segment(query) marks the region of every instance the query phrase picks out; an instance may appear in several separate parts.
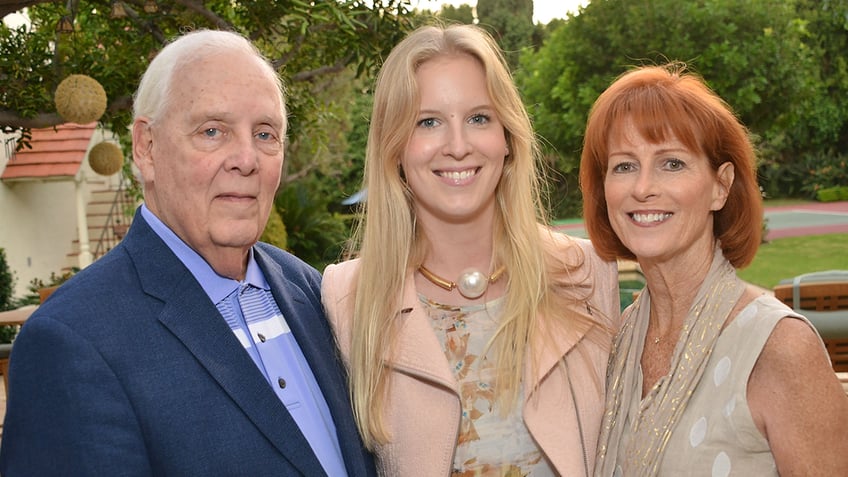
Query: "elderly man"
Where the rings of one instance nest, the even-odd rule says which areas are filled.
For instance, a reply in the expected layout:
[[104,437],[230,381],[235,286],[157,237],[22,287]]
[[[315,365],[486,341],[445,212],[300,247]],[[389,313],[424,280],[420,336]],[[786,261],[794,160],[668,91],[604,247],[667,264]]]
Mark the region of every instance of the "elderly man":
[[200,31],[184,35],[160,51],[143,76],[135,98],[132,154],[143,179],[145,200],[122,244],[62,286],[25,324],[12,351],[8,405],[0,453],[0,471],[5,477],[55,475],[113,476],[170,475],[177,476],[374,475],[373,458],[363,449],[350,408],[344,372],[320,302],[320,273],[289,254],[257,241],[264,228],[280,181],[286,120],[283,89],[274,69],[245,38],[230,32]]

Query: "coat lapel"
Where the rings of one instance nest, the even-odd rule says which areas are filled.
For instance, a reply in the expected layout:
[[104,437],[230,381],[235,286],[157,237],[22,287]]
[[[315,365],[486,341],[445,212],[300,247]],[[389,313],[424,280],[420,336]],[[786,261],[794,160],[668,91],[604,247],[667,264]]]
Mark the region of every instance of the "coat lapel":
[[160,315],[160,321],[176,335],[256,426],[304,475],[324,475],[316,469],[323,469],[306,440],[301,434],[296,423],[275,394],[216,309],[207,299],[205,304],[199,301],[192,304],[190,300],[176,302],[171,300]]
[[[524,379],[524,387],[525,401],[529,400],[533,393],[537,389],[539,384],[586,335],[587,330],[574,329],[574,325],[570,323],[567,324],[561,320],[553,320],[540,315],[536,319],[537,329],[533,336],[531,344],[528,350],[525,366],[525,376],[529,376],[533,379]],[[563,313],[569,313],[570,309],[565,309]]]
[[403,306],[398,313],[398,319],[402,320],[395,345],[397,352],[387,358],[388,364],[401,371],[416,375],[451,389],[458,393],[458,385],[441,345],[419,300],[414,284],[414,277],[410,274],[406,277],[403,300]]
[[305,475],[324,475],[320,464],[294,421],[236,338],[217,309],[188,270],[149,227],[138,213],[130,232],[125,239],[127,250],[133,258],[146,293],[162,300],[165,304],[158,320],[179,339],[252,422],[287,459]]

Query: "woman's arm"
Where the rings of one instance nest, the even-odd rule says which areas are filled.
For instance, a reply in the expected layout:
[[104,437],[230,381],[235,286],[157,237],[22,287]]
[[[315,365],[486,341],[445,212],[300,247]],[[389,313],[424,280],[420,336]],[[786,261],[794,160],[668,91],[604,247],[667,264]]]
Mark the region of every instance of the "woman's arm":
[[777,324],[753,370],[748,385],[748,403],[757,426],[768,440],[781,476],[842,475],[848,470],[848,399],[839,382],[818,336],[803,320],[784,318]]

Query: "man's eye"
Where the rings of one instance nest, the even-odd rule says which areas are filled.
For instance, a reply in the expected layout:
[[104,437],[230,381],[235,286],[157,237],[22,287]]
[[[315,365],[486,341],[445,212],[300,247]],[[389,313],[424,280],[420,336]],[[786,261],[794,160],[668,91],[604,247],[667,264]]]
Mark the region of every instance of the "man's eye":
[[203,131],[203,134],[207,137],[215,137],[219,135],[220,135],[220,130],[216,128],[208,128]]

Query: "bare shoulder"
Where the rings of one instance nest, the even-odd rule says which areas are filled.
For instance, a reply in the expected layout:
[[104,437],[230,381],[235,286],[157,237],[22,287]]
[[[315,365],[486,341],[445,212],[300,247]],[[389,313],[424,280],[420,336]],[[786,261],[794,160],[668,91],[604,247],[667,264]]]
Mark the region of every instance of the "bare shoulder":
[[838,386],[839,384],[820,338],[806,321],[790,317],[786,317],[778,322],[771,334],[753,370],[749,383],[749,389],[756,386],[777,391],[803,392],[808,386],[828,383]]
[[790,317],[786,317],[777,323],[765,346],[758,366],[763,365],[777,366],[781,368],[812,367],[819,367],[825,363],[830,371],[830,366],[827,356],[820,339],[814,329],[805,321]]
[[848,467],[848,455],[844,451],[844,443],[848,441],[848,400],[831,366],[830,361],[816,332],[803,320],[787,317],[778,322],[770,336],[751,374],[748,385],[748,404],[755,422],[769,442],[781,475],[803,475],[798,472],[816,469],[815,475],[836,475],[828,471]]

